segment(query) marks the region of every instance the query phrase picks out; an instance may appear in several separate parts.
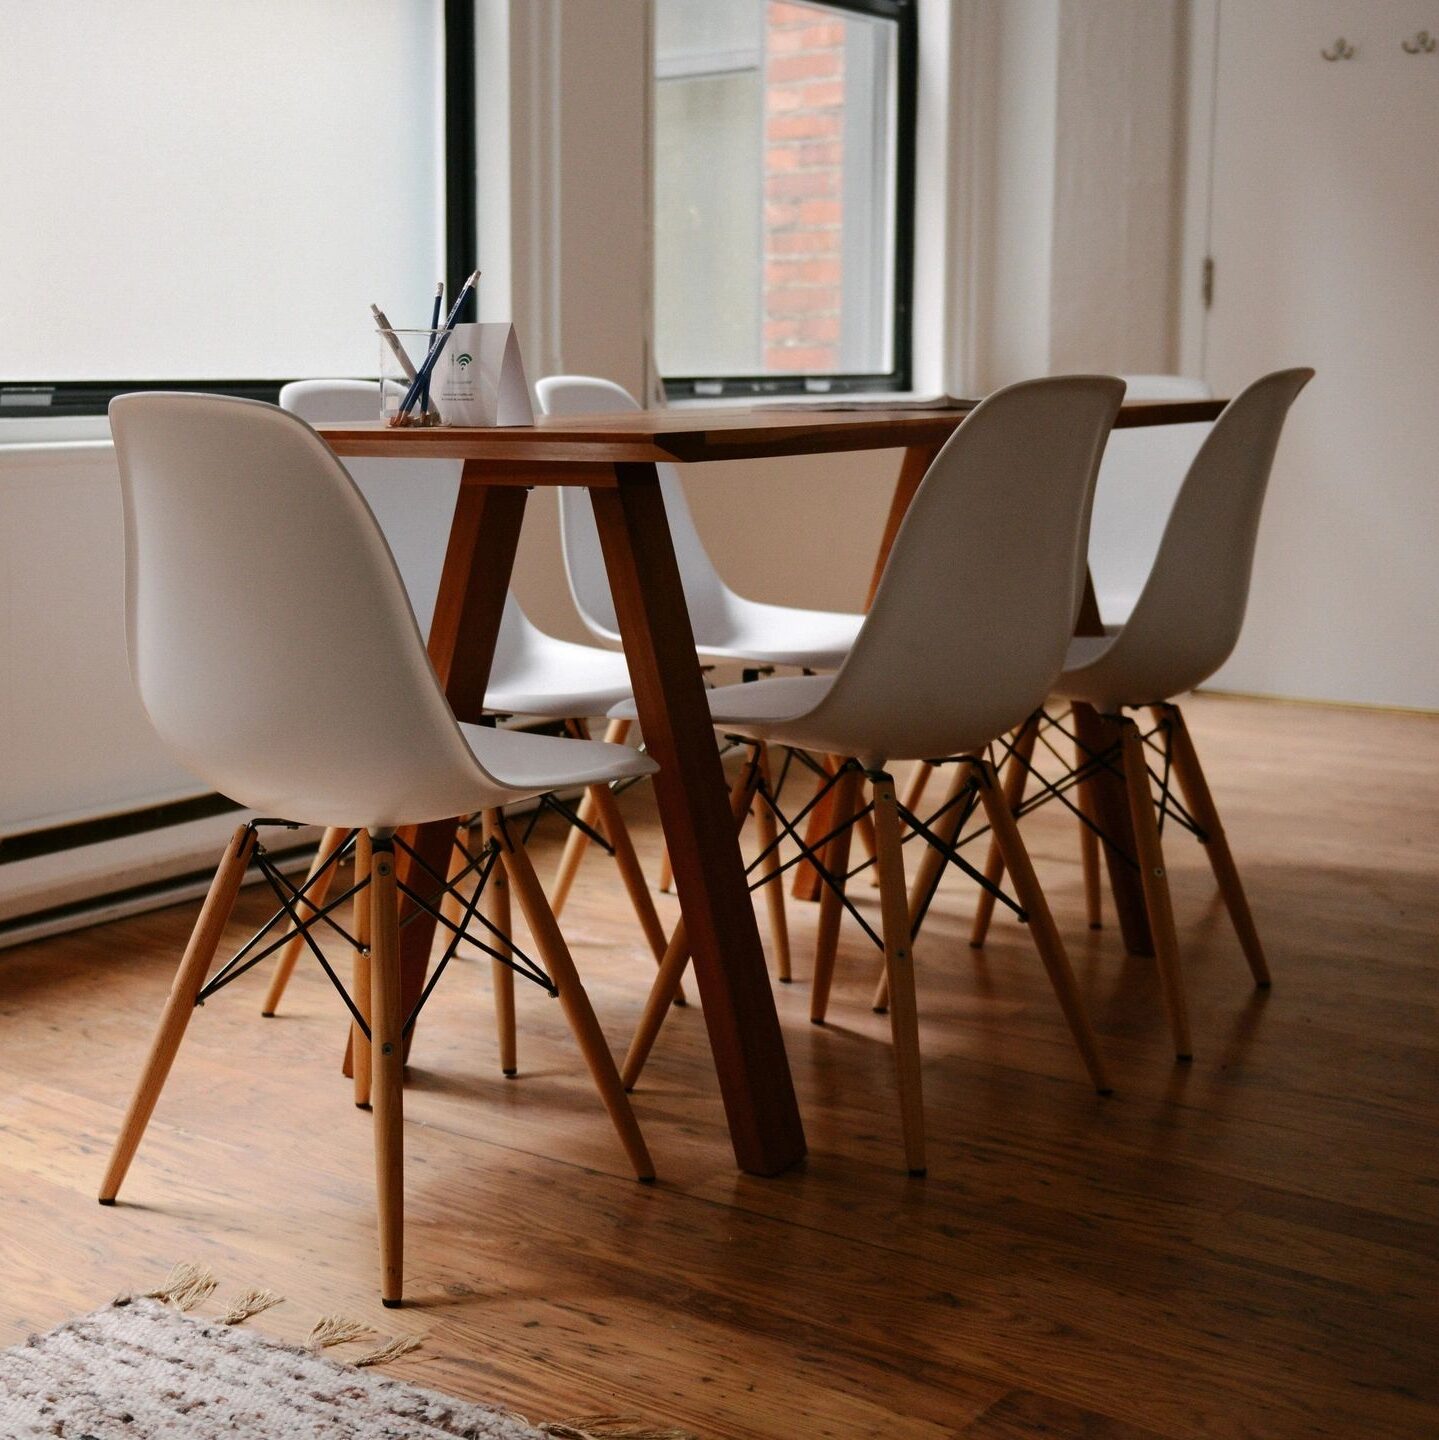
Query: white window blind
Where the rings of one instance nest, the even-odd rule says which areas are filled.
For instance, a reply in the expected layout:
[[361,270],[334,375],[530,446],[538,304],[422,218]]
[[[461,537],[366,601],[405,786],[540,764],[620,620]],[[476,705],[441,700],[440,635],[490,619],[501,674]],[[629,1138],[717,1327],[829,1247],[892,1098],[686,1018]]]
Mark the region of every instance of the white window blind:
[[444,258],[442,0],[0,0],[0,381],[260,379],[375,373],[378,361],[368,302],[379,302],[397,324],[423,323]]
[[899,368],[894,321],[898,212],[900,26],[892,6],[857,7],[802,0],[657,0],[655,63],[655,354],[664,377],[879,375]]

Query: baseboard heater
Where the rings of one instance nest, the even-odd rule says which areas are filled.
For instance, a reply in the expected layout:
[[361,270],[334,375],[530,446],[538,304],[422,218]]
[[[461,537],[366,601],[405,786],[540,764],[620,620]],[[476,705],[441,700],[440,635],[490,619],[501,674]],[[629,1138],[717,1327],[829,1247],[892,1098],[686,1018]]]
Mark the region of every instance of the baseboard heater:
[[[182,902],[205,894],[229,833],[251,813],[226,796],[208,793],[0,837],[0,949]],[[318,830],[302,829],[274,856],[285,869],[304,868],[316,846]]]
[[[195,899],[205,894],[230,832],[254,814],[223,795],[209,793],[0,837],[0,950]],[[322,832],[304,826],[268,853],[286,873],[306,869]],[[246,883],[261,878],[255,869]],[[527,811],[532,805],[519,805],[516,813]]]

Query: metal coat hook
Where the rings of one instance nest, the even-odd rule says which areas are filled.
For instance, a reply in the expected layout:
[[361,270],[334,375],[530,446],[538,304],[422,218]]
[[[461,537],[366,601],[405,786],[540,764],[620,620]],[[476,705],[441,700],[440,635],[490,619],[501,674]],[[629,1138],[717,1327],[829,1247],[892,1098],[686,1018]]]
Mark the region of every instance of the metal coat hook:
[[1341,36],[1334,43],[1332,49],[1321,51],[1322,58],[1330,62],[1353,59],[1357,49]]
[[1406,54],[1428,54],[1434,52],[1439,42],[1426,30],[1421,30],[1412,39],[1401,42],[1401,47]]

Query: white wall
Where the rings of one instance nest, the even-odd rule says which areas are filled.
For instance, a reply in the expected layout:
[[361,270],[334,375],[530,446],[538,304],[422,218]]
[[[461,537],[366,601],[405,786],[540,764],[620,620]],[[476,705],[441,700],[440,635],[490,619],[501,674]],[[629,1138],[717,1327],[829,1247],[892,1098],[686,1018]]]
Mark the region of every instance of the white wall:
[[154,737],[131,684],[125,649],[120,493],[113,450],[107,442],[0,447],[0,735],[0,835],[209,792],[173,763]]
[[[1077,366],[1159,372],[1198,355],[1194,299],[1204,156],[1180,144],[1207,131],[1204,33],[1181,34],[1182,0],[922,0],[916,319],[917,385],[975,393],[1024,375]],[[647,346],[649,273],[649,44],[646,0],[480,0],[481,244],[484,313],[517,320],[531,377],[561,369],[593,371],[652,394]],[[153,803],[190,785],[157,754],[128,695],[120,636],[118,504],[109,452],[71,445],[15,450],[0,432],[0,517],[5,520],[0,583],[0,650],[5,666],[0,720],[9,741],[0,790],[0,829],[83,810]],[[856,609],[862,602],[899,455],[887,452],[698,468],[687,478],[696,513],[721,569],[740,591],[792,603]],[[1227,677],[1248,690],[1386,701],[1398,694],[1367,669],[1322,667],[1313,611],[1287,604],[1288,584],[1259,586],[1246,650]],[[532,616],[555,633],[582,636],[562,579],[553,496],[533,496],[515,586]],[[1385,664],[1415,673],[1405,635],[1433,631],[1432,611],[1402,607],[1389,617],[1350,607],[1370,627],[1390,624]],[[1385,543],[1433,548],[1424,525],[1401,526]],[[1439,706],[1430,668],[1402,702]],[[1281,507],[1264,543],[1282,555],[1290,518]],[[1354,546],[1356,564],[1384,566],[1385,554]],[[1433,284],[1403,292],[1433,305]],[[1346,644],[1364,639],[1346,620]]]
[[[1216,38],[1214,5],[1197,5],[1193,82],[1202,114],[1214,85],[1213,128],[1195,128],[1195,208],[1210,223],[1193,227],[1186,273],[1196,277],[1205,252],[1217,261],[1213,309],[1187,310],[1186,346],[1218,393],[1231,393],[1258,373],[1290,364],[1311,364],[1318,373],[1291,413],[1269,491],[1243,638],[1214,685],[1249,692],[1439,710],[1439,486],[1435,486],[1439,435],[1439,176],[1432,159],[1439,126],[1439,57],[1405,54],[1399,45],[1418,25],[1406,0],[1220,0]],[[1326,63],[1319,53],[1342,33],[1358,47],[1354,60]]]
[[959,0],[968,64],[953,143],[982,149],[969,180],[982,191],[980,221],[971,244],[956,257],[979,291],[967,377],[980,390],[1037,374],[1095,369],[1123,373],[1164,373],[1176,360],[1175,296],[1183,151],[1181,67],[1184,8],[1180,0]]
[[[210,790],[172,761],[152,733],[133,689],[125,653],[120,495],[113,450],[106,442],[47,445],[0,444],[0,737],[0,836],[11,836],[207,794]],[[149,884],[212,865],[237,819],[230,813],[139,836],[0,865],[0,923],[99,893]]]
[[[1172,366],[1174,233],[1150,214],[1162,193],[1166,217],[1176,209],[1178,0],[921,0],[915,307],[916,388],[977,394],[1009,380],[1069,367],[1159,372]],[[644,0],[485,0],[490,26],[507,28],[512,50],[504,75],[510,106],[494,137],[508,160],[510,302],[532,377],[559,370],[601,373],[639,392],[649,368],[648,43]],[[857,609],[863,602],[900,452],[734,463],[688,475],[692,503],[723,574],[742,592],[797,604]],[[553,501],[535,495],[521,548],[516,588],[531,616],[558,634],[583,635],[563,587]],[[1062,47],[1081,43],[1090,21],[1102,29],[1078,73],[1060,62]],[[1077,149],[1089,179],[1083,186],[1060,184],[1058,164]],[[1145,133],[1115,145],[1113,114],[1133,109]],[[1071,292],[1087,283],[1091,301],[1078,307]],[[487,306],[504,302],[487,283]],[[1135,270],[1145,281],[1131,301]]]
[[[484,0],[482,31],[510,36],[507,112],[488,121],[510,168],[503,193],[511,224],[481,238],[500,259],[494,272],[511,277],[509,298],[488,282],[491,269],[485,252],[486,308],[508,304],[521,334],[529,377],[562,371],[603,374],[641,395],[654,395],[649,353],[649,41],[647,0]],[[698,467],[686,478],[695,512],[722,572],[740,591],[788,602],[842,608],[861,606],[900,454],[886,453]],[[515,589],[530,617],[554,633],[586,639],[564,583],[554,497],[532,494],[516,567]],[[938,293],[947,279],[947,186],[942,181],[927,188],[924,250],[933,300],[919,324],[928,384],[941,385],[948,334]],[[948,56],[949,0],[924,0],[935,39],[926,58],[929,82],[921,99],[931,122],[921,139],[921,162],[938,177],[947,159],[948,97],[934,67]],[[482,68],[496,64],[493,53],[481,57]]]

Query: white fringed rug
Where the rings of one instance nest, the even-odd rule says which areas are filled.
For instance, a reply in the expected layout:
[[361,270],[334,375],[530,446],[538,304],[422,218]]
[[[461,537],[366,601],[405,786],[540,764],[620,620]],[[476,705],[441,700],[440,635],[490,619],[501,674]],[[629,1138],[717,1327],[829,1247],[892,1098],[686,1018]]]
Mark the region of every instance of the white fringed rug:
[[577,1432],[561,1427],[538,1429],[506,1411],[465,1403],[336,1363],[313,1352],[267,1340],[228,1325],[185,1317],[155,1300],[124,1300],[0,1353],[0,1435],[6,1440],[225,1440],[458,1440],[537,1440]]

